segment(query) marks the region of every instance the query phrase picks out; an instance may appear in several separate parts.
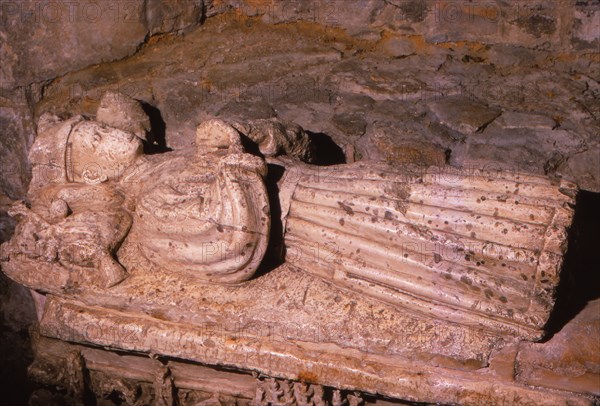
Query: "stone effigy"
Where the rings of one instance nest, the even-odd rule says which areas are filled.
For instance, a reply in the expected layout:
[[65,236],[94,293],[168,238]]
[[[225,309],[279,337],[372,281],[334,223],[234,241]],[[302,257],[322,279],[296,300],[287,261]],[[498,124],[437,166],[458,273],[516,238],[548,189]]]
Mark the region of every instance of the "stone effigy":
[[[284,239],[289,262],[343,286],[389,302],[411,306],[422,312],[468,324],[510,331],[527,338],[539,338],[551,310],[572,213],[575,185],[526,174],[499,174],[483,171],[446,173],[436,168],[398,171],[384,164],[364,163],[324,168],[280,161],[286,169],[280,192]],[[33,288],[67,290],[89,285],[109,287],[122,281],[128,274],[117,254],[121,246],[137,248],[134,260],[146,260],[168,272],[184,273],[203,282],[237,283],[250,279],[263,259],[270,236],[271,213],[263,178],[267,170],[265,161],[243,151],[239,130],[217,119],[198,126],[196,154],[141,155],[142,139],[125,131],[79,117],[64,121],[42,116],[39,136],[30,154],[34,175],[30,190],[31,210],[18,203],[11,212],[24,218],[13,240],[4,250],[10,259],[4,268],[12,277]],[[269,121],[267,126],[244,129],[258,141],[262,152],[272,156],[280,152],[280,138],[293,146],[304,140],[297,149],[306,152],[308,142],[301,136],[288,137],[284,124]],[[52,279],[38,272],[40,266],[49,267],[56,274]],[[58,171],[48,186],[47,174]],[[311,252],[316,241],[319,253]]]
[[[446,168],[395,168],[383,163],[360,163],[327,167],[308,165],[316,153],[308,135],[297,125],[268,119],[242,123],[211,120],[198,125],[195,151],[143,155],[143,133],[148,124],[138,111],[110,114],[136,105],[117,96],[107,94],[95,121],[78,116],[66,120],[44,114],[37,125],[39,134],[29,155],[34,170],[27,203],[19,202],[10,211],[20,220],[12,240],[2,246],[2,270],[14,280],[32,289],[39,307],[41,340],[55,339],[237,368],[281,379],[260,381],[253,404],[307,404],[310,397],[322,398],[323,386],[423,401],[449,401],[457,396],[468,400],[488,390],[474,371],[488,365],[494,352],[520,341],[541,339],[554,303],[576,189],[575,184],[527,174],[486,171],[450,171]],[[174,370],[159,369],[153,383],[155,404],[171,404],[177,380],[170,377]],[[414,367],[442,386],[466,385],[464,390],[418,389],[399,383]],[[545,399],[544,394],[509,381],[487,400],[518,394],[535,402]],[[269,248],[281,241],[283,266],[254,279]],[[333,391],[327,397],[330,404],[360,404],[361,396]],[[86,363],[79,358],[103,356],[73,347],[76,355],[59,363]],[[48,352],[40,349],[34,374],[43,378]],[[262,157],[245,152],[243,136],[255,142]],[[276,184],[266,185],[267,169],[284,173]],[[442,377],[444,367],[461,372],[457,382]],[[576,395],[558,394],[556,399],[579,399]],[[366,379],[376,369],[386,373]]]

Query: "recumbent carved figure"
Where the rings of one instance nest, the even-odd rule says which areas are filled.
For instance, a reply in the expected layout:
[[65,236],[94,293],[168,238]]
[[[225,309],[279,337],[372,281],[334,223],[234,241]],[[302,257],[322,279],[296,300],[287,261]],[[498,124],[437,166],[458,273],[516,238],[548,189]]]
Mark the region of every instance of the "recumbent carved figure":
[[[39,119],[38,136],[30,153],[33,175],[28,197],[30,204],[16,203],[10,214],[21,218],[13,239],[2,247],[3,271],[18,282],[42,292],[72,292],[96,288],[107,289],[127,278],[130,263],[142,264],[146,271],[177,274],[197,283],[242,283],[252,278],[264,257],[270,240],[284,241],[284,260],[301,269],[324,278],[338,286],[435,317],[539,339],[553,305],[572,212],[576,185],[535,175],[478,170],[463,171],[446,168],[395,168],[384,163],[368,162],[322,167],[307,164],[315,152],[307,134],[297,125],[268,119],[244,123],[210,120],[197,126],[196,151],[143,155],[143,133],[126,121],[108,120],[99,112],[96,121],[79,116],[64,120],[47,114]],[[264,179],[268,164],[285,171],[277,186],[281,219],[273,219]],[[262,158],[243,151],[242,136],[257,142]],[[281,221],[284,235],[271,235],[271,220]]]

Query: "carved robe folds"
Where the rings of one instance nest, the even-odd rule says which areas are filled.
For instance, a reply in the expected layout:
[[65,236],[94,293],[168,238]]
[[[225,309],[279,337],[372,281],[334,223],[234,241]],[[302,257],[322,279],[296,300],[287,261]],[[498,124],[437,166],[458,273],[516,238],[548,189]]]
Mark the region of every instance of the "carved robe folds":
[[270,226],[269,203],[262,177],[266,169],[263,161],[248,154],[231,154],[220,159],[208,158],[191,160],[187,157],[179,156],[156,165],[150,160],[124,177],[123,184],[136,184],[139,189],[133,227],[124,245],[139,249],[140,255],[166,272],[187,276],[193,281],[206,281],[218,283],[232,283],[243,282],[252,276],[262,260],[267,248]]
[[399,171],[383,164],[358,163],[338,167],[316,168],[289,168],[281,186],[287,260],[302,269],[320,275],[338,285],[432,316],[531,339],[540,338],[552,308],[567,238],[566,232],[572,221],[575,185],[563,181],[555,182],[540,176],[489,171],[460,171],[450,168]]

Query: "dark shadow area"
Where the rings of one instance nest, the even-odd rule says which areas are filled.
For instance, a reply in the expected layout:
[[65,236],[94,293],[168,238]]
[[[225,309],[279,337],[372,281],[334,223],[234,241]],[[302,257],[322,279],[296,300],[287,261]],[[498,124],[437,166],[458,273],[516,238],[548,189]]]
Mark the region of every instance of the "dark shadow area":
[[8,278],[0,270],[0,405],[25,405],[31,393],[36,387],[27,377],[27,368],[33,360],[29,328],[35,321],[35,310],[33,306],[32,299],[27,289],[17,284]]
[[260,151],[258,144],[245,135],[240,133],[240,137],[242,145],[244,149],[244,151],[255,156],[259,157],[263,159],[265,158],[263,154]]
[[573,224],[569,232],[567,253],[565,257],[560,283],[558,287],[556,304],[547,325],[547,335],[543,341],[548,341],[582,310],[589,301],[600,298],[600,269],[598,265],[600,261],[600,247],[598,241],[598,234],[600,230],[600,193],[581,191],[577,197]]
[[171,151],[173,150],[166,145],[166,124],[159,109],[145,102],[140,101],[143,109],[150,119],[151,129],[147,136],[147,142],[144,142],[144,154],[156,154]]
[[313,143],[316,154],[316,159],[312,164],[324,166],[340,164],[346,163],[346,160],[344,152],[341,147],[336,144],[331,137],[323,133],[314,133],[309,131],[305,131],[309,136],[312,143]]
[[[271,227],[267,251],[261,264],[255,273],[254,278],[262,276],[274,269],[283,264],[285,255],[284,234],[283,224],[281,218],[282,210],[280,206],[278,183],[285,173],[285,167],[274,164],[268,164],[268,172],[265,182],[269,199],[271,219]],[[316,152],[315,160],[310,164],[326,166],[345,163],[345,156],[343,150],[327,135],[323,133],[319,133],[305,132],[308,134]],[[264,155],[260,152],[258,145],[248,137],[241,135],[242,144],[246,152],[264,159]]]
[[268,247],[264,258],[256,272],[254,278],[259,277],[280,266],[283,262],[283,249],[284,245],[283,236],[284,231],[281,219],[281,208],[279,198],[279,191],[278,182],[284,174],[285,168],[281,166],[273,164],[268,164],[268,173],[265,182],[269,199],[271,219],[271,228]]
[[[0,261],[0,404],[13,405],[27,404],[30,393],[36,388],[29,380],[27,374],[27,368],[33,360],[33,354],[29,329],[35,322],[35,310],[32,298],[26,288],[16,283],[3,274],[1,270],[2,263]],[[13,235],[16,222],[4,210],[0,210],[0,244],[10,239]]]
[[15,229],[17,223],[15,219],[10,216],[7,211],[8,207],[4,207],[0,206],[0,244],[11,239],[14,233]]
[[205,23],[208,15],[208,4],[205,3],[207,2],[202,2],[201,5],[201,14],[199,17],[199,24],[202,25]]

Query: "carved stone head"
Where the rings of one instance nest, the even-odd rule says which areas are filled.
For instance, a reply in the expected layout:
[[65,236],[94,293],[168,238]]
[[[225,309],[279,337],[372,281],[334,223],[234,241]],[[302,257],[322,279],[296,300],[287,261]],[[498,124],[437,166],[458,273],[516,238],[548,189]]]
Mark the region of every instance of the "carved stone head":
[[49,184],[76,183],[83,183],[94,184],[118,179],[124,170],[136,160],[143,152],[142,140],[137,137],[132,133],[108,126],[102,123],[88,120],[83,117],[79,116],[66,120],[62,120],[55,116],[45,114],[40,119],[38,125],[38,135],[29,155],[33,170],[33,177],[30,191],[34,191]]

